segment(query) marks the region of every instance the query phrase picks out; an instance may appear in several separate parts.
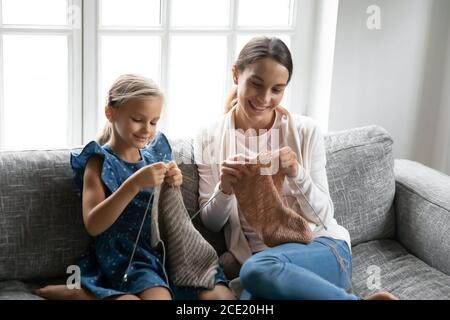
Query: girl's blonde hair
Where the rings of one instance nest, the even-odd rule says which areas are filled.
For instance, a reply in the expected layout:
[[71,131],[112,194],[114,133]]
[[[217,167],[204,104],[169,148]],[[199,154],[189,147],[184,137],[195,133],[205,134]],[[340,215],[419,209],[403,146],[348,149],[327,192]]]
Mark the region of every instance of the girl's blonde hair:
[[[158,85],[152,80],[140,75],[132,74],[126,74],[119,77],[113,84],[108,92],[107,105],[112,108],[118,108],[125,104],[132,99],[155,97],[163,99],[164,97],[162,92]],[[98,136],[96,140],[98,144],[103,145],[109,141],[112,135],[112,124],[108,121],[105,126]]]

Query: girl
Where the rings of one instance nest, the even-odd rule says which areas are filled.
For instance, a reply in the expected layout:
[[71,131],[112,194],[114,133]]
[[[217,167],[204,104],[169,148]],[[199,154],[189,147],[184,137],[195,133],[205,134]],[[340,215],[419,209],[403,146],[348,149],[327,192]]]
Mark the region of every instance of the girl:
[[[137,75],[123,75],[116,80],[109,92],[108,103],[105,109],[105,114],[109,122],[97,142],[91,141],[79,155],[71,154],[71,162],[76,182],[82,190],[83,219],[87,232],[94,238],[91,247],[78,261],[81,272],[81,290],[70,290],[64,285],[48,286],[37,291],[38,295],[51,299],[141,299],[145,300],[178,298],[223,299],[232,299],[233,295],[226,286],[226,281],[222,272],[218,270],[215,281],[216,285],[212,290],[200,290],[193,288],[171,286],[167,281],[167,275],[161,254],[150,246],[150,214],[143,219],[145,210],[154,188],[165,182],[173,187],[179,187],[182,183],[182,175],[180,170],[172,159],[171,148],[167,139],[162,133],[157,132],[156,127],[163,107],[163,96],[157,85],[152,81]],[[141,227],[142,231],[140,238],[135,241]]]
[[[351,282],[351,247],[349,232],[334,220],[333,205],[329,193],[325,166],[326,162],[323,138],[318,127],[312,119],[304,116],[294,117],[279,105],[292,74],[293,66],[290,52],[286,45],[278,38],[256,37],[244,46],[232,70],[232,78],[236,86],[229,98],[226,106],[225,115],[197,138],[195,155],[200,177],[199,192],[201,205],[206,204],[201,213],[202,222],[211,230],[218,231],[224,227],[228,250],[242,266],[239,274],[242,291],[241,298],[288,299],[360,299],[347,291]],[[289,206],[306,220],[313,233],[313,240],[309,244],[297,243],[286,243],[269,248],[256,231],[255,227],[246,220],[234,193],[242,187],[242,179],[247,179],[249,166],[242,162],[242,155],[246,159],[257,157],[258,151],[254,149],[266,145],[278,158],[279,169],[286,178],[283,187],[283,197]],[[374,299],[396,299],[388,293],[379,293],[369,298]]]

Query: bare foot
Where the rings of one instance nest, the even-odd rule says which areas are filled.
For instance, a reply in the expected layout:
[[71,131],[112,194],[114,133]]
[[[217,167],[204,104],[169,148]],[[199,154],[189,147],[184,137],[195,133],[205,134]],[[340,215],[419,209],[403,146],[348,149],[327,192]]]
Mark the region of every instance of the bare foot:
[[94,295],[84,289],[70,289],[65,285],[48,285],[48,286],[35,290],[35,294],[46,299],[53,300],[92,300],[97,298]]
[[368,296],[363,299],[367,300],[399,300],[399,298],[388,292],[379,292],[372,295]]
[[222,284],[217,284],[213,289],[209,290],[203,290],[199,292],[198,298],[201,300],[236,300],[236,298],[228,287]]

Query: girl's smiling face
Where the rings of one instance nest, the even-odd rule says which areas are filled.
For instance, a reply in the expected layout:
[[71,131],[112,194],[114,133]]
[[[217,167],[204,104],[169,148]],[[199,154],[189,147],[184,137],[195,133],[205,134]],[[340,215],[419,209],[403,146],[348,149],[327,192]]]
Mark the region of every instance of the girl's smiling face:
[[162,98],[158,97],[152,97],[150,98],[143,98],[133,99],[118,108],[106,107],[106,115],[113,125],[113,129],[117,137],[121,139],[127,146],[140,149],[144,148],[151,139],[155,136],[157,123],[160,118],[162,110],[163,102]]
[[240,73],[235,66],[233,69],[233,79],[237,87],[238,108],[242,110],[247,119],[257,122],[268,122],[272,117],[274,108],[279,105],[283,97],[285,88],[287,85],[289,77],[289,71],[285,66],[270,58],[266,58],[258,60],[254,63],[249,65]]

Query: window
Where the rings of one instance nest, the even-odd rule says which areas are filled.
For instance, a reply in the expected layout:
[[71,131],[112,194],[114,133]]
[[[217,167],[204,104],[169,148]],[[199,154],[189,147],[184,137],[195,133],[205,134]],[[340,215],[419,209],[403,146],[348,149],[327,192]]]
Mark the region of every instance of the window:
[[[252,37],[258,35],[277,36],[284,40],[295,56],[295,48],[297,0],[35,0],[0,0],[0,149],[35,149],[64,147],[84,144],[93,139],[105,123],[104,110],[107,92],[113,81],[122,73],[139,73],[151,78],[160,84],[166,95],[166,105],[160,127],[171,138],[185,137],[195,133],[200,124],[222,114],[224,101],[232,86],[231,67],[240,49]],[[292,96],[289,88],[282,103],[289,109]]]
[[[238,25],[242,27],[254,28],[259,27],[288,28],[292,26],[293,22],[293,1],[289,0],[280,0],[276,1],[272,0],[242,0],[237,3],[239,4]],[[257,8],[257,14],[255,14],[255,8]]]
[[[96,5],[90,3],[90,12],[98,12],[90,18],[99,22],[90,26],[91,30],[96,36],[97,40],[91,40],[99,46],[84,44],[90,49],[86,56],[92,59],[91,65],[98,65],[97,74],[93,74],[93,70],[85,70],[85,84],[90,81],[89,88],[96,88],[92,94],[96,99],[85,100],[85,107],[89,108],[90,119],[96,118],[95,126],[85,127],[84,142],[88,142],[105,123],[104,110],[107,90],[119,75],[126,72],[139,73],[151,78],[159,83],[166,94],[166,106],[159,128],[173,138],[192,136],[200,124],[219,116],[223,111],[224,102],[231,87],[231,66],[243,45],[255,35],[279,36],[290,47],[295,28],[296,1],[292,0],[118,0],[98,0]],[[282,105],[289,107],[290,93],[288,88]],[[258,14],[254,13],[258,6]]]
[[81,142],[81,94],[79,83],[81,76],[81,31],[79,22],[81,18],[78,1],[44,0],[0,0],[0,149],[31,149],[63,147],[72,144]]

